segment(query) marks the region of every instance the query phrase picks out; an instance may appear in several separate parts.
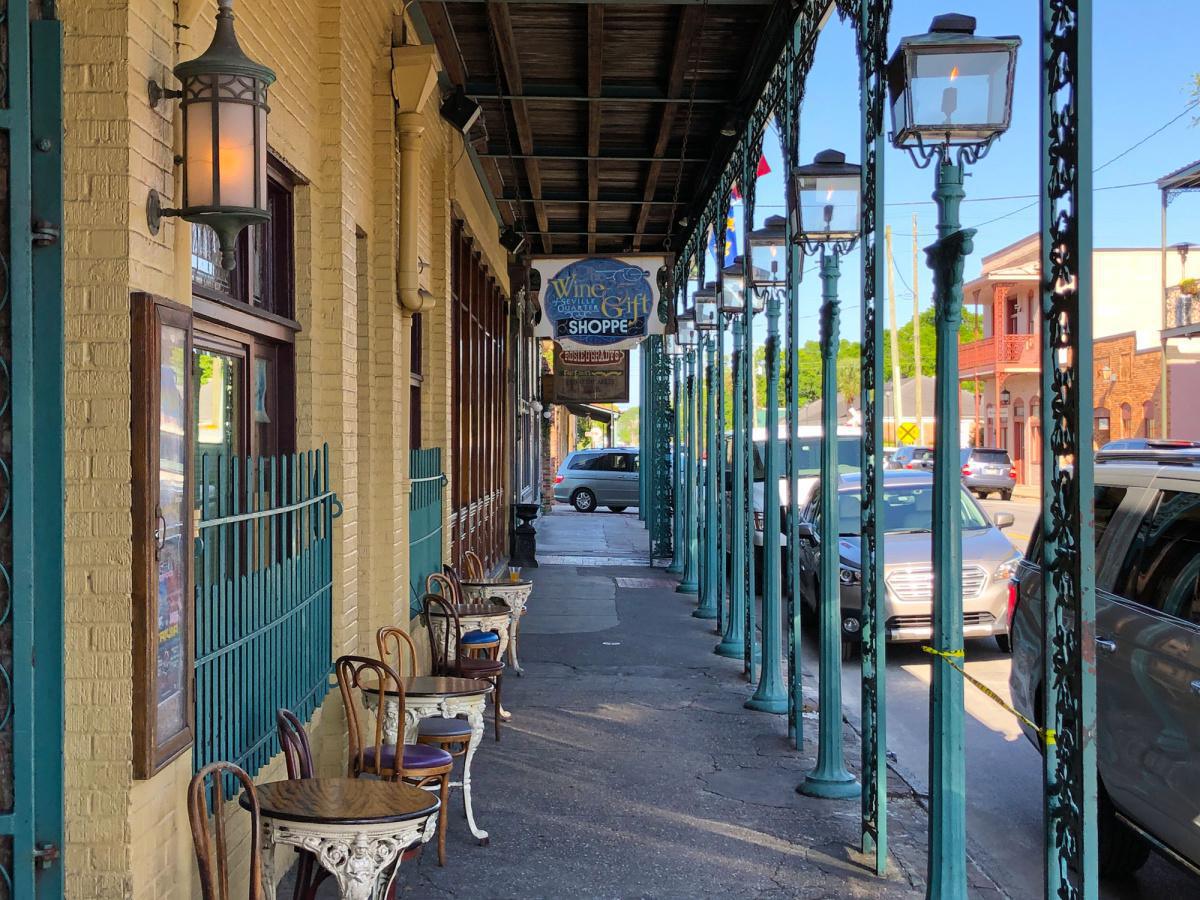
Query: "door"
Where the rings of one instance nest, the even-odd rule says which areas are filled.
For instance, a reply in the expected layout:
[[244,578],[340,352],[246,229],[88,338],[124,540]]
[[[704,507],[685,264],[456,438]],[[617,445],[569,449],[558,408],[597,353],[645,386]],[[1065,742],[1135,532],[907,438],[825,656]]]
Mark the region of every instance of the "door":
[[618,505],[638,505],[640,500],[639,453],[616,453],[614,457],[614,467],[617,473],[616,480],[621,501]]
[[1098,595],[1096,636],[1100,678],[1101,778],[1117,806],[1167,844],[1191,859],[1200,859],[1200,826],[1195,821],[1200,805],[1200,770],[1195,763],[1200,747],[1200,494],[1190,490],[1161,490],[1140,522],[1112,593]]
[[0,304],[0,361],[7,376],[0,380],[0,460],[7,474],[0,482],[0,651],[0,865],[0,892],[16,898],[47,898],[63,895],[58,849],[62,843],[63,659],[63,349],[61,25],[52,19],[53,3],[0,0],[0,44],[7,52],[0,71],[0,172],[4,180],[0,206],[0,266],[5,272],[6,301]]

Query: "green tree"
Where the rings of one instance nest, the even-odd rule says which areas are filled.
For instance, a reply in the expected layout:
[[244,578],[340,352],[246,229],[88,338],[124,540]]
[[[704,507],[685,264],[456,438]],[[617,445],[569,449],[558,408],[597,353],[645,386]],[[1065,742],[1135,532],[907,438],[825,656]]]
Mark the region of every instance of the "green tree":
[[[921,363],[922,374],[932,377],[936,370],[936,311],[931,308],[920,313],[920,329],[922,358]],[[915,376],[913,325],[911,320],[897,331],[900,350],[900,366],[902,379]],[[978,314],[964,310],[959,342],[967,342],[979,339],[982,335],[982,317]],[[892,377],[890,331],[886,331],[884,338],[884,379],[890,383]]]
[[639,406],[631,406],[622,411],[614,426],[614,440],[618,446],[637,446],[639,441],[639,430],[640,410]]

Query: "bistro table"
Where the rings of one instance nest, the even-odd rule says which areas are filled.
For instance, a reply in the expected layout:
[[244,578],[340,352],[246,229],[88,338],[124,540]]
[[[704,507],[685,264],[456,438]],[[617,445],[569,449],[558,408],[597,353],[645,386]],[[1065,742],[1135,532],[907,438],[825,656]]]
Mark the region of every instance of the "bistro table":
[[[466,602],[454,604],[454,609],[458,616],[461,631],[456,640],[449,641],[447,662],[453,661],[457,655],[457,644],[465,633],[476,630],[497,633],[500,643],[496,657],[502,659],[509,645],[512,614],[508,604],[498,599],[488,599],[481,601]],[[435,639],[440,645],[444,638],[448,616],[440,606],[431,606],[432,620],[435,633]]]
[[534,584],[529,580],[516,580],[498,579],[490,581],[465,581],[461,582],[466,597],[475,603],[488,599],[498,599],[505,603],[511,613],[511,617],[508,628],[508,649],[509,661],[514,671],[519,675],[524,675],[518,660],[518,637],[520,621]]
[[[422,719],[433,717],[452,718],[465,714],[471,730],[463,765],[462,782],[450,782],[450,787],[461,787],[468,824],[472,834],[485,846],[489,841],[488,833],[477,826],[474,817],[471,790],[471,768],[473,757],[484,733],[484,701],[494,688],[490,682],[478,679],[428,676],[402,678],[405,700],[404,744],[417,742],[419,724]],[[399,728],[397,705],[394,700],[394,692],[388,691],[389,700],[384,711],[384,736],[390,742],[396,742]],[[366,706],[371,709],[377,709],[379,688],[364,686],[362,690]]]
[[[296,846],[313,854],[319,864],[335,877],[343,900],[380,900],[387,896],[398,869],[401,852],[418,842],[427,843],[435,833],[440,802],[434,794],[405,783],[341,777],[333,778],[292,779],[262,784],[256,788],[262,819],[262,881],[266,900],[276,899],[275,848],[280,844]],[[240,805],[248,808],[248,797],[243,793]]]

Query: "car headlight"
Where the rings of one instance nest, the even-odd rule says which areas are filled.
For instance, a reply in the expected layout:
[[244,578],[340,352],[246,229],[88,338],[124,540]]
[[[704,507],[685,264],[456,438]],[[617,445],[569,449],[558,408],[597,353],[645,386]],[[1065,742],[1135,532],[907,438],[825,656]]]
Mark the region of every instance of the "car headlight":
[[861,574],[859,569],[848,566],[844,563],[839,566],[839,579],[841,584],[849,586],[858,584],[861,579]]
[[1023,557],[1018,553],[1004,561],[998,566],[993,574],[993,581],[1008,581],[1016,572]]

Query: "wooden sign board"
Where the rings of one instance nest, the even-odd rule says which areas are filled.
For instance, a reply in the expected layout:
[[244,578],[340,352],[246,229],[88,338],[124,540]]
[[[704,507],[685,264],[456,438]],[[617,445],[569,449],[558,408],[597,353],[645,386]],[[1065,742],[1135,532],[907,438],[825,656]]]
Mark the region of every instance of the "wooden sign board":
[[628,403],[629,393],[630,355],[628,350],[565,348],[556,342],[554,353],[554,401],[561,403],[571,402],[582,403]]

